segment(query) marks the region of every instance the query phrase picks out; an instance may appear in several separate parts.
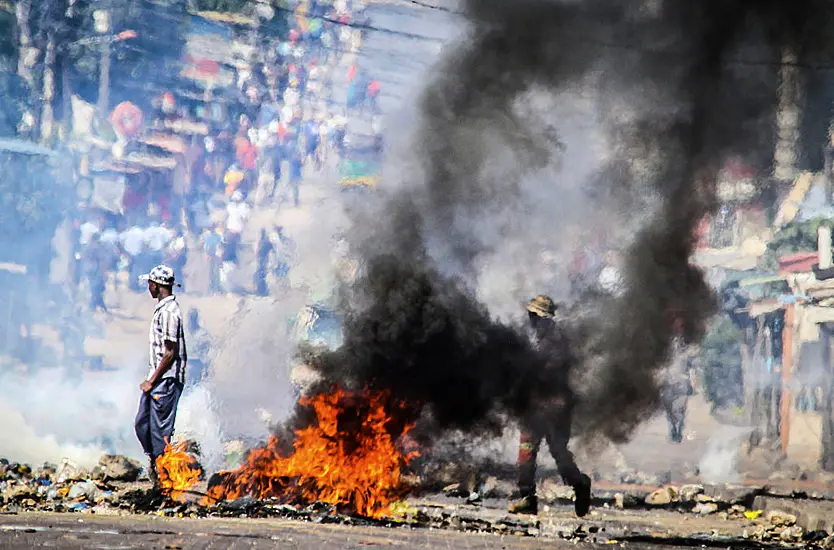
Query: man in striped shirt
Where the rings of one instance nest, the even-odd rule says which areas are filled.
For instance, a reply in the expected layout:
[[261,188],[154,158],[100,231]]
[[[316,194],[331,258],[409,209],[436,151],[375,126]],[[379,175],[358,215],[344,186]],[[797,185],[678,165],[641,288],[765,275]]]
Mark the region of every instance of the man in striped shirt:
[[167,266],[160,265],[139,278],[148,282],[148,291],[157,301],[149,331],[149,376],[140,385],[142,393],[135,423],[136,434],[150,461],[149,473],[153,483],[157,483],[155,460],[163,453],[173,433],[178,402],[184,386],[187,355],[182,314],[173,292],[175,281],[174,270]]

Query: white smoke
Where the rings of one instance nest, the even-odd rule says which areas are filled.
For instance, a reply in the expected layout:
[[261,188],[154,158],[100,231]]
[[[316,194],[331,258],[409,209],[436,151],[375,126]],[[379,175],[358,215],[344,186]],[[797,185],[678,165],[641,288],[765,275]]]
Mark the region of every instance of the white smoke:
[[111,372],[80,373],[73,379],[65,368],[45,368],[28,375],[5,372],[0,377],[0,421],[3,425],[0,435],[0,455],[12,460],[37,463],[58,461],[62,458],[69,458],[81,466],[90,467],[96,464],[103,453],[111,453],[141,456],[141,450],[132,428],[139,397],[138,387],[145,369],[127,368]]
[[711,434],[707,444],[707,448],[699,463],[700,476],[703,482],[713,484],[737,482],[740,478],[738,468],[739,452],[742,440],[751,433],[751,429],[741,427],[723,426]]

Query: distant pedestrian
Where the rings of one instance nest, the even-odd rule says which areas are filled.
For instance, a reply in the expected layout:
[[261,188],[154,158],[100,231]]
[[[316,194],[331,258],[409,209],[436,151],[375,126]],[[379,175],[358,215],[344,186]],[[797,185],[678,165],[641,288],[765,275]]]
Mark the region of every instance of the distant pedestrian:
[[257,246],[257,264],[254,277],[255,294],[262,297],[268,296],[269,292],[267,281],[269,259],[275,248],[266,230],[262,229]]
[[89,285],[90,299],[90,309],[93,313],[100,309],[107,314],[108,309],[104,301],[104,294],[106,286],[106,278],[109,265],[108,261],[109,255],[105,247],[101,242],[99,233],[94,233],[91,238],[85,249],[84,256],[84,265]]
[[128,289],[135,291],[140,291],[139,280],[139,275],[142,271],[143,257],[146,245],[145,233],[143,229],[136,225],[134,225],[119,235],[119,243],[126,257],[126,265],[128,273]]
[[289,182],[293,198],[293,203],[296,208],[300,205],[300,185],[303,178],[303,155],[297,150],[290,159],[289,164]]
[[673,322],[673,339],[670,347],[669,361],[661,376],[660,396],[662,405],[667,419],[669,430],[668,440],[673,443],[681,443],[683,439],[683,431],[685,422],[688,398],[695,392],[691,380],[691,372],[696,359],[696,354],[686,344],[683,337],[683,319],[677,314]]
[[163,454],[173,434],[178,402],[183,389],[187,364],[187,355],[182,314],[173,292],[175,284],[175,273],[169,266],[158,265],[140,279],[147,281],[149,294],[157,301],[151,322],[149,338],[149,376],[139,385],[142,392],[135,422],[135,433],[150,461],[149,473],[154,485],[158,483],[156,459]]
[[208,267],[209,283],[209,292],[212,293],[220,292],[220,272],[221,260],[220,249],[222,242],[222,228],[219,226],[213,229],[206,228],[201,236],[201,243]]

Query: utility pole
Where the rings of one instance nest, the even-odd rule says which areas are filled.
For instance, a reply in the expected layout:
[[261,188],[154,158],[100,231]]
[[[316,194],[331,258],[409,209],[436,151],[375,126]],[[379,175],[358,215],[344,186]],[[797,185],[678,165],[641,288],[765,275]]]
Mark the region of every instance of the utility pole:
[[777,141],[774,156],[774,176],[777,181],[786,182],[792,182],[798,173],[797,160],[800,145],[801,97],[801,73],[797,65],[798,59],[794,48],[787,44],[782,50],[782,64],[779,77],[778,102],[776,117],[777,129]]
[[18,75],[25,80],[30,87],[30,91],[34,91],[34,76],[32,73],[32,67],[37,56],[37,52],[32,46],[32,39],[30,21],[32,0],[18,0],[15,4],[15,11],[19,50],[18,57]]
[[53,104],[55,93],[55,74],[54,70],[56,57],[56,52],[55,35],[54,30],[49,30],[47,34],[47,42],[44,59],[43,86],[43,106],[41,120],[41,142],[47,143],[52,139],[54,117]]
[[[111,47],[110,40],[104,39],[101,44],[101,54],[99,78],[99,88],[97,108],[100,116],[106,117],[109,107],[110,67]],[[110,14],[108,10],[100,9],[93,12],[95,30],[98,34],[103,36],[110,33]]]
[[[821,445],[821,460],[820,465],[823,470],[834,473],[834,402],[834,369],[832,361],[832,347],[833,341],[830,324],[820,324],[821,341],[824,355],[822,365],[825,372],[822,382],[821,418],[822,422]],[[834,266],[834,256],[832,256],[832,227],[823,224],[818,230],[818,257],[820,270],[829,269]]]

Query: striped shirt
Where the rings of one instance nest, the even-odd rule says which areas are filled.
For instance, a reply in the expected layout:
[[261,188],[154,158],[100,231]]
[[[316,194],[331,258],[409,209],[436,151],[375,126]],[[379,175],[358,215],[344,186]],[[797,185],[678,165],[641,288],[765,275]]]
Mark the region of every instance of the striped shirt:
[[149,372],[148,379],[152,376],[162,360],[165,350],[165,340],[175,343],[179,351],[178,356],[168,370],[159,378],[175,378],[183,384],[185,380],[185,372],[187,364],[187,355],[182,315],[180,308],[175,296],[171,295],[158,302],[155,308],[149,332]]

